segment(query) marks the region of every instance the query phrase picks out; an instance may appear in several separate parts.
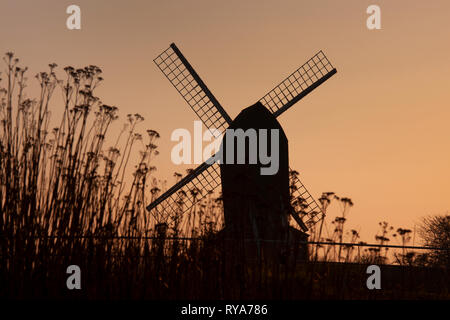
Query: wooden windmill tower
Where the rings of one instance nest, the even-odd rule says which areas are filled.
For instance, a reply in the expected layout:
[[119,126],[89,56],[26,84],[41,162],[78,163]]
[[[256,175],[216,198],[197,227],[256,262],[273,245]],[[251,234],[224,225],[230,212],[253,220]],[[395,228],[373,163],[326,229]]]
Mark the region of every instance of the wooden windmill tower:
[[[189,197],[189,190],[200,189],[213,191],[222,183],[225,227],[222,232],[228,238],[262,239],[268,241],[283,241],[293,236],[297,239],[306,240],[308,227],[320,221],[324,216],[315,200],[297,177],[289,175],[288,150],[288,140],[276,118],[336,73],[336,70],[321,50],[253,105],[244,109],[233,121],[174,43],[169,48],[159,55],[154,62],[185,100],[207,128],[216,129],[225,134],[222,143],[223,147],[228,136],[229,129],[278,129],[278,151],[279,167],[277,173],[272,175],[260,175],[260,169],[265,166],[260,162],[253,164],[218,164],[215,156],[193,170],[149,205],[147,209],[166,224],[171,223],[171,219],[182,212],[188,212],[203,196]],[[301,230],[289,227],[288,222],[289,214],[294,218]],[[245,150],[248,152],[248,144]]]

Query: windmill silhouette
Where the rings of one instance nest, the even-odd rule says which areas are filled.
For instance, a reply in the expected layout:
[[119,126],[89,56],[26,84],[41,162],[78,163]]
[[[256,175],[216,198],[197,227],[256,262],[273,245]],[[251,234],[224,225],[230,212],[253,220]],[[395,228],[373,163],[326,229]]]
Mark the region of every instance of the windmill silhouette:
[[[193,208],[205,195],[192,190],[204,190],[212,192],[221,184],[224,209],[225,228],[222,232],[226,233],[227,237],[278,240],[286,239],[292,232],[300,234],[300,239],[305,239],[307,229],[322,219],[324,215],[317,203],[296,175],[290,175],[288,160],[288,145],[286,136],[276,118],[332,76],[337,72],[321,50],[253,105],[244,109],[233,121],[174,43],[169,48],[160,54],[154,61],[159,68],[201,120],[206,127],[225,134],[222,143],[222,147],[227,139],[227,128],[240,128],[244,130],[251,128],[259,129],[263,128],[280,130],[279,141],[279,169],[275,175],[259,175],[259,169],[265,166],[259,162],[255,164],[218,164],[213,157],[193,170],[150,204],[147,208],[161,225],[166,226],[179,218],[180,213],[185,213]],[[301,231],[288,226],[289,213],[299,225]]]

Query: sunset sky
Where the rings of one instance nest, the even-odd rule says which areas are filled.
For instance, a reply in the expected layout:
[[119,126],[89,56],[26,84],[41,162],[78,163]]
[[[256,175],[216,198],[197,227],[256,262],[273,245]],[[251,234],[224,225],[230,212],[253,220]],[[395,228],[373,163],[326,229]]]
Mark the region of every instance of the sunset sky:
[[[323,50],[338,71],[331,79],[278,118],[289,140],[290,166],[300,172],[300,178],[317,199],[323,191],[333,191],[341,196],[350,197],[355,204],[350,212],[346,226],[360,231],[364,241],[373,242],[380,221],[387,221],[395,227],[414,228],[422,216],[450,212],[450,0],[397,0],[293,1],[257,0],[200,1],[72,0],[0,0],[0,52],[13,51],[30,70],[30,96],[33,91],[33,74],[47,69],[49,63],[56,62],[61,68],[68,65],[78,67],[93,64],[103,68],[105,81],[97,93],[106,104],[119,106],[122,122],[128,113],[139,113],[146,119],[140,129],[156,129],[161,135],[158,158],[155,162],[158,177],[167,179],[171,185],[173,171],[185,172],[170,161],[170,150],[177,143],[170,141],[171,132],[179,127],[193,130],[193,121],[198,119],[151,60],[174,41],[233,119],[243,108],[254,103],[319,50]],[[66,7],[73,3],[81,7],[82,30],[67,30],[66,25]],[[374,3],[381,7],[382,30],[368,30],[366,26],[366,7]],[[55,105],[51,115],[57,119],[62,111]],[[338,212],[338,208],[331,208],[330,214],[333,219]],[[113,130],[121,129],[120,120]]]

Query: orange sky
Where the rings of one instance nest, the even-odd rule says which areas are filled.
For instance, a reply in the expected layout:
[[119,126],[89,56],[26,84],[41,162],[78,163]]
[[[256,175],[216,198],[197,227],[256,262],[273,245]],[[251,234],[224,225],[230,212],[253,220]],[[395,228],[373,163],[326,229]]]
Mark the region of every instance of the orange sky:
[[[269,1],[253,0],[205,1],[29,0],[2,0],[0,4],[0,52],[14,51],[31,70],[30,75],[47,68],[48,63],[55,62],[60,66],[72,65],[77,67],[94,64],[103,68],[105,81],[98,92],[104,103],[119,106],[123,120],[127,113],[140,113],[146,120],[141,129],[151,128],[160,132],[160,155],[155,163],[160,177],[171,178],[173,172],[184,170],[170,163],[170,150],[176,143],[170,141],[170,133],[177,128],[193,129],[194,114],[151,61],[172,42],[176,43],[230,115],[234,118],[241,109],[255,102],[321,48],[338,70],[338,74],[279,118],[289,139],[291,167],[301,172],[301,179],[317,198],[322,191],[333,191],[340,195],[352,198],[355,204],[346,227],[360,230],[364,240],[372,242],[380,220],[385,220],[397,227],[413,227],[423,215],[444,213],[450,211],[450,135],[448,127],[450,116],[449,100],[450,58],[450,2],[446,0],[421,0]],[[80,5],[82,12],[82,31],[66,30],[66,7],[71,4]],[[366,27],[366,7],[371,4],[379,4],[382,11],[382,30],[369,31]],[[55,108],[52,116],[59,117],[59,111]],[[338,213],[332,210],[331,217]]]

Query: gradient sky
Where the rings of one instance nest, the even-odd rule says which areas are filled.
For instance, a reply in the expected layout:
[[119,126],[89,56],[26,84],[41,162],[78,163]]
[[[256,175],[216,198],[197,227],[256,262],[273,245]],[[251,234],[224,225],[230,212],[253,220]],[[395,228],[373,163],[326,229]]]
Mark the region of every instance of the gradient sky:
[[[30,75],[47,68],[48,63],[55,62],[61,67],[68,65],[78,67],[93,64],[103,67],[105,80],[98,92],[104,103],[119,106],[122,121],[127,113],[140,113],[146,119],[142,127],[160,131],[160,155],[155,162],[159,177],[171,179],[173,172],[183,170],[170,162],[170,150],[176,143],[170,141],[170,133],[177,128],[192,129],[195,115],[151,61],[172,42],[176,43],[230,115],[234,118],[241,109],[255,102],[321,48],[338,70],[338,74],[279,118],[289,139],[291,167],[300,171],[302,180],[314,196],[319,197],[322,191],[332,191],[351,198],[355,204],[350,212],[346,228],[360,229],[363,240],[372,242],[380,221],[388,221],[396,227],[413,227],[423,215],[447,213],[450,208],[450,134],[449,130],[450,110],[450,0],[422,0],[268,1],[254,0],[202,1],[32,0],[0,0],[0,52],[14,51],[30,69]],[[371,4],[378,4],[382,11],[382,30],[369,31],[366,27],[366,8]],[[82,12],[82,30],[66,29],[66,7],[71,4],[80,5]],[[333,219],[338,211],[335,207],[330,214]],[[60,115],[57,107],[52,114],[56,118]]]

